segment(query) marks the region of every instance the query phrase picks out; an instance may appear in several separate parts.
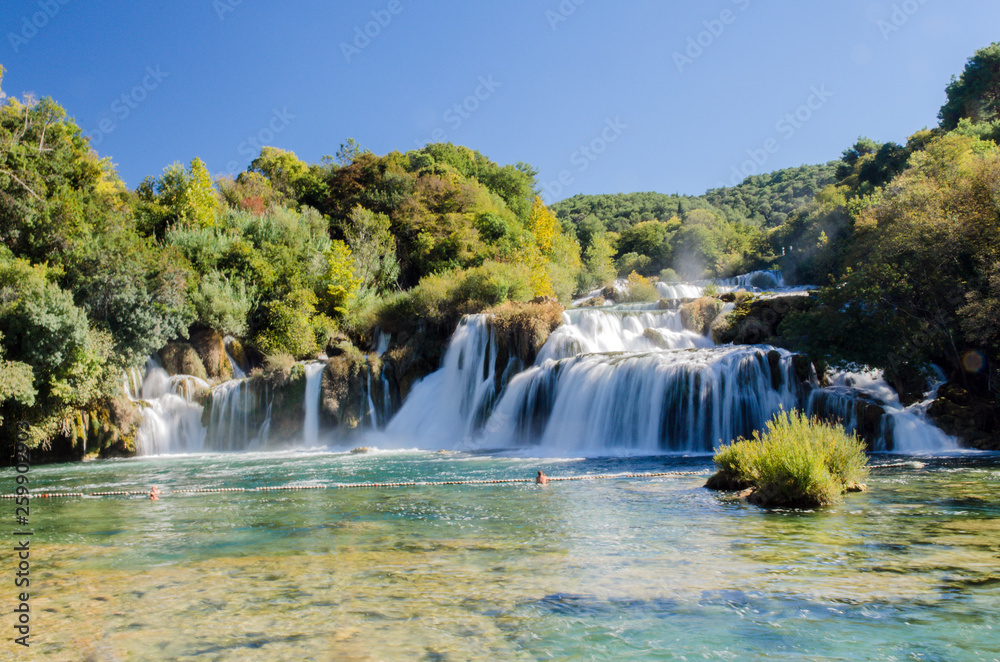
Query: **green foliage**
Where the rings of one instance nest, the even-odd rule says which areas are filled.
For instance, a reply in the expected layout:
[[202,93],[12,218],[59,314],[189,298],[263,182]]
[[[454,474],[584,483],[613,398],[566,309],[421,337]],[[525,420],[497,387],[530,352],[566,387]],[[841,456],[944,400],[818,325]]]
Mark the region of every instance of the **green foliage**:
[[650,258],[644,268],[651,273],[657,273],[668,265],[672,253],[671,249],[670,240],[672,233],[667,223],[654,220],[641,222],[621,232],[617,247],[621,254],[633,253]]
[[254,292],[242,281],[232,282],[221,273],[213,270],[202,278],[197,290],[190,295],[197,317],[197,322],[222,334],[237,337],[245,336],[247,329],[247,318],[256,303]]
[[580,273],[579,291],[584,292],[610,285],[616,277],[617,272],[614,260],[615,250],[608,238],[606,233],[602,233],[593,237],[583,256],[583,268]]
[[180,224],[199,228],[214,227],[216,223],[217,199],[210,176],[204,163],[196,157],[186,170],[179,162],[167,167],[160,178],[140,190],[140,194],[149,201],[167,210],[169,224]]
[[306,358],[319,352],[321,348],[317,335],[325,330],[321,325],[318,329],[313,320],[318,299],[312,290],[300,289],[291,292],[280,300],[274,300],[264,304],[265,327],[258,332],[254,339],[254,344],[267,355],[282,354],[289,354],[297,358]]
[[769,174],[751,175],[735,186],[710,190],[705,195],[706,201],[724,213],[728,221],[763,228],[779,227],[793,214],[807,206],[819,191],[834,182],[835,162],[822,165],[803,166],[781,170]]
[[636,272],[646,273],[650,271],[651,258],[645,255],[640,255],[636,253],[629,253],[619,257],[616,263],[617,275],[621,277],[627,277],[627,275]]
[[967,118],[975,122],[989,122],[997,119],[1000,114],[1000,41],[979,50],[969,59],[963,72],[957,79],[953,78],[946,90],[948,100],[939,113],[942,127],[947,130],[956,129],[963,118]]
[[724,485],[745,485],[753,488],[752,501],[765,507],[811,508],[828,506],[839,502],[845,492],[863,483],[868,473],[864,443],[855,436],[846,434],[842,427],[809,418],[798,411],[780,413],[767,424],[765,432],[755,431],[752,439],[740,439],[718,449],[714,459],[721,475],[709,482]]
[[357,294],[362,282],[356,275],[355,265],[350,248],[342,241],[333,241],[325,254],[327,268],[323,279],[324,291],[321,299],[324,309],[331,315],[342,317],[347,314],[350,306]]
[[621,303],[655,302],[659,300],[659,293],[654,283],[650,280],[633,271],[629,276],[626,283],[625,289],[621,296]]
[[392,332],[413,327],[418,320],[439,326],[452,327],[462,315],[481,311],[508,301],[525,301],[534,296],[530,273],[518,265],[509,263],[487,262],[479,267],[431,275],[423,278],[417,286],[403,293],[387,298],[376,315],[378,326],[385,331]]
[[[911,157],[910,166],[884,194],[872,197],[857,209],[853,241],[846,255],[848,267],[834,285],[820,291],[821,306],[813,311],[790,315],[780,331],[791,344],[820,359],[853,361],[897,373],[934,361],[960,369],[962,345],[989,341],[995,267],[1000,257],[995,239],[1000,233],[1000,209],[994,192],[1000,179],[1000,152],[995,145],[951,133],[932,142]],[[1000,345],[987,345],[990,355],[1000,357]]]
[[396,240],[392,234],[390,220],[387,215],[374,213],[356,205],[342,230],[353,257],[355,274],[362,290],[372,290],[379,294],[395,288],[400,272],[400,268],[396,255]]
[[4,404],[9,400],[23,407],[32,407],[35,402],[36,390],[34,386],[34,377],[31,365],[17,361],[4,361],[3,333],[0,333],[0,425],[3,425],[3,418]]

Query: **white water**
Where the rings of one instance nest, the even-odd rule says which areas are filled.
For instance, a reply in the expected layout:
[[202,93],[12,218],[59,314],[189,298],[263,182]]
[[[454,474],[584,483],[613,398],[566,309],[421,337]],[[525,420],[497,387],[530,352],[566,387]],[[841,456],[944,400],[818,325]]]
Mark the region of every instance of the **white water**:
[[[711,451],[714,446],[759,429],[780,409],[806,408],[817,395],[807,398],[795,375],[789,353],[766,346],[715,347],[710,338],[684,329],[677,310],[659,310],[658,304],[629,304],[565,311],[562,326],[551,335],[528,370],[515,358],[498,367],[498,347],[489,317],[475,314],[464,319],[451,339],[440,369],[415,385],[398,413],[385,425],[386,412],[392,411],[393,392],[384,372],[377,383],[369,370],[361,385],[364,426],[377,430],[385,424],[384,445],[429,448],[519,448],[550,455],[603,455]],[[140,454],[251,450],[267,445],[272,397],[262,382],[238,378],[211,390],[212,410],[208,430],[202,424],[202,407],[193,400],[194,392],[209,385],[192,377],[170,377],[152,360],[143,381],[131,373],[125,376],[125,392],[148,403],[139,436]],[[884,410],[882,441],[893,435],[896,450],[904,452],[935,451],[954,448],[956,443],[928,422],[924,413],[935,393],[929,391],[926,401],[905,409],[879,373],[835,375],[833,388],[815,391],[829,396],[827,407],[851,423],[859,393],[869,394]],[[320,440],[319,416],[323,363],[307,364],[302,440],[311,447]],[[717,289],[772,285],[782,289],[780,274],[761,272],[714,283]],[[678,289],[668,298],[685,298],[695,290]],[[387,336],[378,334],[377,350],[387,349]],[[710,283],[678,284],[682,288],[705,288]]]
[[271,396],[265,384],[259,389],[247,379],[226,381],[212,389],[212,404],[211,417],[207,434],[207,449],[215,451],[239,451],[257,449],[266,445],[270,426],[271,404]]
[[495,365],[498,345],[492,341],[492,328],[486,315],[472,315],[463,319],[451,340],[443,361],[442,368],[415,385],[400,411],[387,425],[386,434],[392,438],[417,440],[431,447],[440,447],[469,441],[473,437],[478,423],[484,419],[495,395]]
[[558,360],[582,354],[634,351],[640,352],[661,349],[677,349],[703,347],[710,347],[713,343],[707,338],[683,328],[679,311],[610,311],[603,309],[571,309],[563,314],[563,325],[554,331],[539,353],[536,365],[540,365],[548,360]]
[[201,422],[203,407],[192,400],[197,390],[210,387],[207,382],[192,376],[170,376],[152,356],[147,362],[145,378],[139,381],[135,370],[126,375],[125,393],[134,401],[140,401],[143,413],[143,419],[137,433],[137,451],[139,455],[156,455],[168,453],[199,452],[204,449],[205,430]]
[[[781,409],[806,408],[808,399],[795,374],[790,353],[767,346],[715,346],[710,339],[682,328],[678,311],[661,311],[656,304],[635,304],[568,310],[562,326],[551,334],[533,366],[512,379],[501,393],[495,393],[495,349],[488,318],[482,315],[466,318],[451,340],[442,368],[417,385],[385,432],[394,442],[428,448],[530,448],[544,454],[566,456],[711,451],[715,446],[759,429]],[[904,409],[888,384],[871,382],[868,392],[883,403],[899,451],[942,450],[955,445],[925,419],[919,406]],[[719,288],[737,289],[755,285],[786,289],[779,272],[760,272],[714,283]],[[852,411],[857,392],[837,386],[822,391],[838,398],[845,412]],[[672,295],[691,294],[693,290],[675,290]],[[682,286],[705,287],[709,282]]]
[[774,375],[766,358],[769,347],[721,347],[692,350],[669,350],[585,355],[557,361],[547,361],[514,378],[489,424],[482,443],[488,447],[539,446],[549,453],[616,454],[658,453],[666,451],[708,452],[718,444],[760,428],[782,408],[793,409],[799,401],[789,354],[783,351]]
[[319,441],[319,415],[323,372],[326,366],[323,362],[305,364],[306,383],[303,407],[304,407],[303,440],[307,446],[313,446]]
[[[872,396],[884,406],[887,420],[883,422],[883,444],[890,434],[894,442],[894,450],[903,453],[912,453],[953,450],[958,447],[957,440],[947,435],[928,420],[926,413],[945,379],[940,373],[937,380],[931,384],[922,401],[905,408],[901,403],[897,393],[885,380],[881,370],[864,370],[855,372],[836,372],[831,375],[831,391],[846,399],[851,398],[853,390]],[[852,429],[854,421],[847,420],[847,428]]]

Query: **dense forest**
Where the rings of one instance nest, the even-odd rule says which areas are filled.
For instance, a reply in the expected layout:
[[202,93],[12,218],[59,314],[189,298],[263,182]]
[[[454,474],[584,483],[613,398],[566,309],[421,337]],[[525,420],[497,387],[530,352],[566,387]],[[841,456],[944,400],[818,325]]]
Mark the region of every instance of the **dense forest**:
[[1000,43],[977,51],[948,87],[939,126],[915,132],[903,145],[861,138],[835,162],[751,177],[736,187],[712,190],[699,197],[644,193],[572,197],[548,209],[539,199],[535,169],[524,163],[500,166],[478,152],[450,144],[432,144],[418,150],[376,156],[350,140],[318,164],[307,164],[290,152],[266,146],[245,172],[213,181],[201,159],[172,164],[131,191],[121,182],[109,158],[98,156],[78,126],[52,99],[6,98],[0,109],[0,443],[10,444],[15,420],[29,422],[33,446],[70,436],[85,414],[125,426],[140,414],[122,394],[122,374],[168,343],[210,333],[237,339],[256,365],[279,365],[325,352],[367,349],[377,329],[400,330],[419,322],[451,328],[460,315],[506,302],[551,297],[563,302],[624,277],[672,280],[728,276],[757,269],[781,268],[788,279],[819,286],[817,307],[788,316],[774,341],[830,363],[853,362],[880,368],[898,379],[916,379],[931,362],[945,367],[971,396],[997,409],[1000,349]]

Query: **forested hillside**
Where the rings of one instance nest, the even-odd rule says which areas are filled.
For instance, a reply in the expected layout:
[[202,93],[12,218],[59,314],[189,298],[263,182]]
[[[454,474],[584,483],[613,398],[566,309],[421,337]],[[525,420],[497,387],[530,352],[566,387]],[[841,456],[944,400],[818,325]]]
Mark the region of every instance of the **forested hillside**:
[[6,98],[0,112],[0,442],[10,443],[14,420],[29,422],[33,444],[45,445],[81,426],[84,415],[127,430],[140,414],[122,395],[122,374],[171,341],[208,335],[238,339],[256,365],[277,364],[347,347],[367,349],[376,328],[407,334],[427,324],[450,328],[462,314],[505,302],[552,296],[566,303],[574,296],[633,274],[670,280],[728,276],[760,268],[780,267],[789,279],[821,285],[819,308],[787,319],[780,342],[827,361],[853,361],[884,369],[900,380],[917,375],[932,361],[944,366],[977,397],[996,399],[1000,353],[1000,44],[978,51],[948,88],[940,126],[915,132],[904,145],[860,139],[835,163],[784,170],[695,197],[648,193],[572,197],[548,209],[537,196],[536,172],[527,164],[501,165],[474,151],[450,144],[432,144],[418,150],[375,155],[349,141],[319,163],[307,164],[290,152],[267,146],[239,177],[212,180],[202,160],[171,164],[130,191],[55,101]]

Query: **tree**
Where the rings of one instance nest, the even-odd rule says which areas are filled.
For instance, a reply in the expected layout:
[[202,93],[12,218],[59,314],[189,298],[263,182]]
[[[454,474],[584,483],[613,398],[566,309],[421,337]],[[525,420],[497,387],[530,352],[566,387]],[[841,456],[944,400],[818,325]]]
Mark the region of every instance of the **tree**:
[[614,247],[607,237],[607,233],[602,233],[593,236],[590,244],[584,253],[584,269],[581,273],[583,280],[581,290],[587,290],[608,285],[615,279],[616,273],[614,258],[616,252]]
[[949,130],[955,129],[962,118],[968,118],[974,122],[988,122],[1000,117],[1000,41],[979,50],[969,59],[963,72],[957,79],[953,78],[946,90],[948,100],[938,113],[942,128]]
[[996,265],[1000,260],[996,239],[1000,232],[1000,218],[995,192],[1000,184],[1000,150],[992,144],[951,133],[930,143],[925,151],[913,153],[909,167],[883,192],[856,202],[854,241],[845,259],[849,267],[838,281],[820,292],[823,305],[814,312],[800,315],[780,331],[815,355],[861,363],[888,370],[890,376],[918,369],[932,360],[960,371],[962,352],[969,347],[986,349],[993,357],[1000,357],[995,331],[997,290]]
[[179,162],[165,168],[162,176],[154,184],[156,202],[170,210],[173,222],[180,222],[196,227],[214,227],[216,223],[216,209],[218,202],[211,178],[205,165],[200,159],[194,158],[186,171]]
[[638,223],[622,232],[617,247],[620,254],[636,253],[650,258],[650,263],[648,267],[652,272],[658,272],[666,267],[670,255],[671,249],[668,237],[670,233],[666,223],[653,220]]
[[309,176],[309,167],[292,152],[268,146],[263,146],[259,156],[250,164],[249,172],[258,173],[270,181],[273,189],[288,199],[297,200],[305,185],[304,179]]
[[534,236],[537,247],[543,255],[551,254],[556,236],[559,232],[559,225],[555,216],[546,206],[540,197],[536,196],[528,219],[528,229]]
[[324,290],[321,302],[326,310],[332,315],[341,317],[347,314],[349,306],[356,296],[362,281],[355,275],[355,265],[350,248],[343,241],[335,240],[325,254],[327,266],[323,280]]
[[352,211],[343,229],[344,235],[352,254],[356,273],[361,289],[383,292],[395,286],[400,270],[396,254],[396,240],[392,233],[390,219],[384,214],[376,214],[357,205]]

